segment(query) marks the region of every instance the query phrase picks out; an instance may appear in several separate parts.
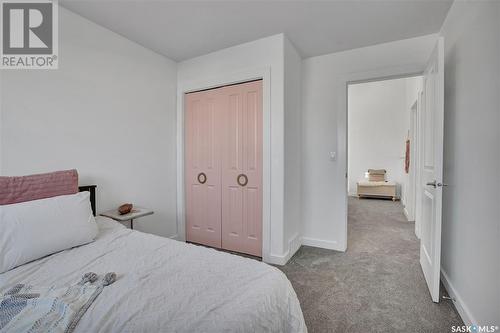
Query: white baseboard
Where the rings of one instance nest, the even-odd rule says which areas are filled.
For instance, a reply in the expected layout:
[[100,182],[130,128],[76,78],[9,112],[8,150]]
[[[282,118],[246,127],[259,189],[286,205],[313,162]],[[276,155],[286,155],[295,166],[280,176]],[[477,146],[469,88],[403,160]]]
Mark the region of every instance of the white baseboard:
[[302,239],[300,235],[299,234],[295,234],[289,241],[289,259],[299,250],[302,244]]
[[347,250],[346,249],[343,245],[336,241],[325,240],[307,237],[302,237],[302,245],[310,246],[315,247],[334,250],[343,252]]
[[302,244],[300,234],[296,234],[289,240],[288,244],[288,248],[286,252],[282,255],[279,255],[271,254],[266,262],[273,264],[282,266],[285,265],[298,250]]
[[263,259],[264,262],[270,264],[282,266],[284,266],[288,261],[286,257],[287,257],[287,255],[283,255],[283,256],[280,255],[270,254],[266,260]]
[[450,297],[454,299],[454,304],[465,325],[469,325],[478,324],[467,306],[462,298],[458,292],[452,284],[448,276],[445,271],[441,267],[441,280],[448,293]]
[[[286,252],[282,255],[271,254],[264,262],[268,263],[282,266],[286,264],[289,260],[298,250],[302,244],[300,234],[296,234],[288,241],[288,248]],[[180,238],[178,234],[167,237],[174,240],[185,242],[185,240]]]
[[[324,240],[306,237],[302,237],[297,232],[288,242],[288,248],[286,252],[281,255],[275,254],[271,254],[266,258],[265,262],[268,263],[282,266],[286,264],[300,248],[302,244],[303,245],[327,249],[339,251],[343,252],[346,251],[346,248],[336,241]],[[167,238],[182,241],[177,234]]]
[[409,221],[410,221],[409,213],[408,212],[406,208],[407,207],[404,207],[403,212],[408,222]]
[[408,222],[415,222],[415,218],[414,218],[411,216],[410,215],[406,207],[406,205],[403,210],[403,212]]

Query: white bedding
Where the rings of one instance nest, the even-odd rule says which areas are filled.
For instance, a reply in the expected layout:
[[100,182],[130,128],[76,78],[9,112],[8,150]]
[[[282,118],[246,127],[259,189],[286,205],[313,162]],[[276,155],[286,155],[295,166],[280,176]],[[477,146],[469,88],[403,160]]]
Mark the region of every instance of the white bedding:
[[98,216],[99,235],[93,243],[57,253],[16,268],[0,275],[0,292],[4,292],[19,282],[38,286],[67,285],[79,280],[83,273],[92,271],[98,274],[114,271],[119,276],[114,284],[104,289],[79,322],[75,332],[307,332],[298,299],[290,283],[284,274],[276,268],[254,260],[127,229],[110,219]]

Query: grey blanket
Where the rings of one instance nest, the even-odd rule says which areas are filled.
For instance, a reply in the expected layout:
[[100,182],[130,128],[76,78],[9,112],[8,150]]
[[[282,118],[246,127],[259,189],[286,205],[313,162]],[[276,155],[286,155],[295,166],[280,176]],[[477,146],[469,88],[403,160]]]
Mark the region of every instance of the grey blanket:
[[0,293],[0,332],[53,332],[72,333],[80,319],[105,286],[112,284],[116,279],[116,273],[107,273],[100,279],[96,273],[86,273],[79,282],[68,287],[39,287],[22,284],[15,285],[4,293]]

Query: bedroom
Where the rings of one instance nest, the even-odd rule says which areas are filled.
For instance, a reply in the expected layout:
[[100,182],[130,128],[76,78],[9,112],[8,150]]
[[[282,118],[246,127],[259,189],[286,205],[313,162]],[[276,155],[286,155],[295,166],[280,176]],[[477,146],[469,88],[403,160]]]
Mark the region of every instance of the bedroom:
[[[498,325],[498,261],[497,191],[468,180],[468,173],[476,170],[479,184],[491,184],[499,165],[494,142],[498,142],[498,95],[494,89],[498,83],[498,3],[492,2],[477,3],[449,2],[432,3],[348,2],[128,2],[60,1],[57,15],[58,69],[2,69],[0,97],[0,174],[6,177],[78,169],[79,185],[97,185],[96,201],[98,215],[127,202],[154,210],[154,214],[135,219],[134,232],[174,239],[181,244],[186,240],[186,176],[184,130],[184,94],[237,83],[262,79],[262,132],[261,197],[261,261],[280,267],[289,278],[279,282],[282,276],[272,269],[270,274],[278,286],[293,285],[281,291],[297,293],[298,311],[309,331],[367,331],[385,321],[390,323],[386,330],[413,329],[422,324],[430,330],[452,325],[446,321],[425,322],[407,313],[386,313],[374,307],[365,317],[350,319],[350,309],[371,304],[358,294],[349,296],[347,287],[344,299],[328,295],[344,285],[335,282],[336,268],[320,262],[344,253],[346,247],[345,142],[344,138],[345,82],[423,71],[439,35],[445,39],[444,148],[444,178],[450,185],[443,193],[440,277],[458,312],[453,318],[456,325]],[[1,291],[12,286],[3,277],[24,276],[21,272],[42,263],[36,261],[1,274]],[[478,283],[477,276],[462,268],[473,264],[482,270],[495,269]],[[326,271],[333,283],[309,285],[307,281]],[[448,300],[435,305],[428,293],[426,307],[454,307]],[[366,24],[345,29],[352,17],[363,17]],[[472,244],[480,241],[483,247],[459,244],[459,239],[470,234]],[[55,279],[32,280],[27,276],[24,281],[46,286]],[[103,289],[104,293],[128,278],[118,273],[117,283]],[[474,114],[467,112],[472,102],[481,100]],[[205,172],[207,189],[214,177]],[[80,323],[86,328],[85,319],[93,314],[87,311]],[[263,330],[274,331],[260,318]],[[377,288],[365,286],[359,292],[370,292]],[[247,13],[241,18],[229,14],[241,11]],[[230,178],[245,185],[245,178]],[[98,296],[96,306],[106,306]],[[239,172],[244,175],[252,182],[250,173]],[[119,328],[108,326],[107,331],[115,331]],[[401,17],[401,23],[388,18]],[[154,265],[154,258],[143,259]]]

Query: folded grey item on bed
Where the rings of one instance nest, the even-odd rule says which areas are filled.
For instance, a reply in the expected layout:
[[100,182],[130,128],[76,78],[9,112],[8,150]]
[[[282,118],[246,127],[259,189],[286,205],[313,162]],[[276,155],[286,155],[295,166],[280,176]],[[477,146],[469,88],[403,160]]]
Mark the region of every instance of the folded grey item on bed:
[[38,287],[22,284],[16,285],[0,296],[0,332],[60,332],[69,333],[73,332],[80,319],[105,287],[113,283],[116,279],[116,273],[107,273],[101,280],[96,273],[91,272],[85,274],[77,284],[66,287]]

